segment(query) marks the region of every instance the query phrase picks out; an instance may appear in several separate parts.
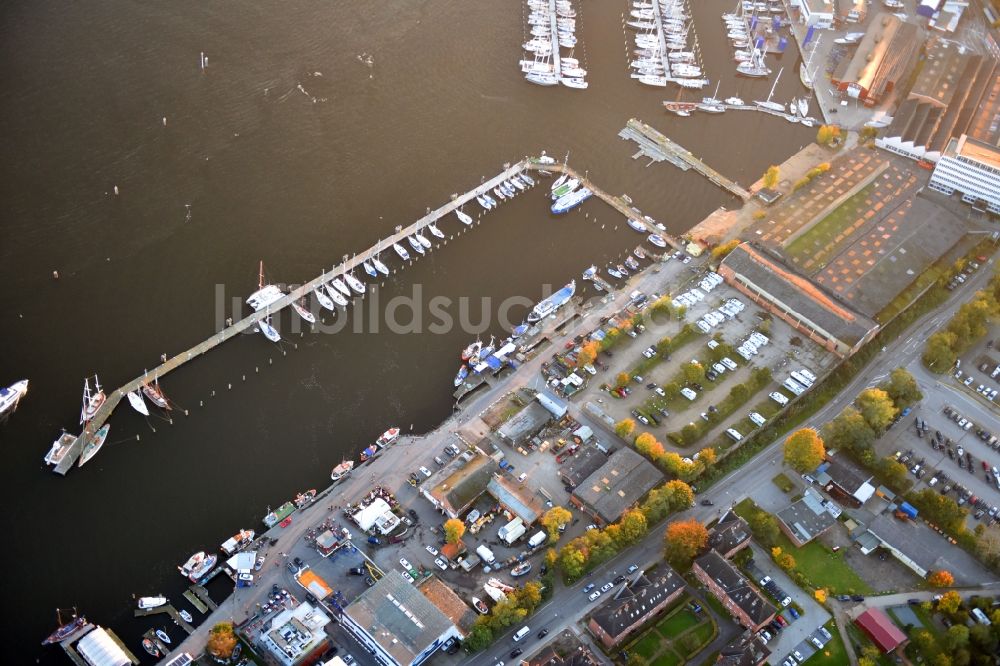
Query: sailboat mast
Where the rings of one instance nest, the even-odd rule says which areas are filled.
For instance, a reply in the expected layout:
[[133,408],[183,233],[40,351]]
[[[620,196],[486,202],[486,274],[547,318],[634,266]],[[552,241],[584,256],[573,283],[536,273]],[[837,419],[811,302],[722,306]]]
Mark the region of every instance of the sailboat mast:
[[259,288],[263,288],[263,264],[262,259],[259,263]]
[[783,66],[779,71],[779,72],[775,79],[774,83],[767,99],[768,102],[770,102],[775,90],[777,84],[783,71]]

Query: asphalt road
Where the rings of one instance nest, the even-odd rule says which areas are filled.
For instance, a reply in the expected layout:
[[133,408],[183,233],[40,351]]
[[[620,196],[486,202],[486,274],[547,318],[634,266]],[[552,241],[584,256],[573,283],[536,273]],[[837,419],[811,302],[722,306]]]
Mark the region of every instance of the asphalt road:
[[[492,648],[463,659],[461,664],[494,664],[500,661],[508,661],[512,650],[520,647],[524,652],[517,659],[527,659],[545,645],[548,640],[535,637],[538,631],[545,628],[552,634],[572,626],[586,615],[606,597],[590,603],[580,590],[590,582],[602,584],[611,580],[633,563],[642,567],[661,560],[665,522],[652,529],[644,539],[573,585],[567,587],[558,582],[552,598],[527,620],[532,632],[517,644],[511,639],[518,625],[497,638]],[[853,401],[861,390],[882,380],[895,368],[909,365],[922,354],[924,340],[950,317],[959,304],[972,298],[976,290],[984,287],[993,271],[992,259],[944,303],[914,322],[906,331],[910,334],[879,355],[833,400],[818,411],[802,426],[819,428]],[[773,477],[781,468],[783,439],[778,439],[743,466],[698,495],[698,500],[709,499],[717,506],[712,507],[696,506],[671,518],[678,519],[696,518],[707,523],[724,507],[735,503],[752,493],[755,487]],[[913,596],[903,593],[904,600]]]

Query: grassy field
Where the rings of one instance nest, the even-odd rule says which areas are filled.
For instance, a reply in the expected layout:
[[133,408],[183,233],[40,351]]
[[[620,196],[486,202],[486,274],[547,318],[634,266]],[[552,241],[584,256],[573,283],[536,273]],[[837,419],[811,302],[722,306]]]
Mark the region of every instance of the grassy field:
[[[818,587],[825,587],[831,594],[868,593],[872,591],[868,584],[856,574],[844,560],[842,554],[832,552],[819,542],[813,541],[800,548],[796,547],[782,532],[776,543],[785,552],[792,554],[796,562],[796,570],[800,571],[810,583]],[[736,513],[745,519],[755,511],[759,509],[750,498],[746,498],[734,507]]]
[[791,492],[795,487],[792,481],[784,473],[780,473],[772,478],[772,482],[785,493]]
[[649,626],[626,647],[626,651],[640,656],[646,663],[670,666],[678,666],[703,649],[714,637],[717,631],[714,622],[709,615],[698,615],[686,608],[691,598],[684,596],[662,617],[656,623]]
[[834,240],[854,223],[863,212],[865,203],[874,189],[874,183],[860,190],[787,246],[785,250],[791,256],[803,261],[807,258],[814,258],[818,264],[809,268],[810,273],[823,267],[828,258],[835,255],[837,246],[849,239],[845,237],[839,241]]
[[683,632],[699,623],[700,619],[691,612],[685,609],[678,612],[673,615],[666,618],[660,623],[656,627],[658,631],[664,638],[669,639],[675,638]]
[[825,625],[832,635],[832,639],[825,645],[823,651],[818,651],[803,663],[808,666],[848,666],[850,662],[841,637],[833,620],[831,620]]

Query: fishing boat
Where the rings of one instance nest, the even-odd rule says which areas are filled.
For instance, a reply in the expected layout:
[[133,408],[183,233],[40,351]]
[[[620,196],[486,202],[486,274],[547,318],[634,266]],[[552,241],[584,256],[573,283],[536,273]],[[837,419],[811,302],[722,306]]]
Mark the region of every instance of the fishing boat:
[[77,616],[74,611],[73,618],[68,622],[62,623],[61,612],[57,608],[57,620],[61,624],[41,643],[44,645],[60,642],[65,640],[76,633],[86,625],[86,619],[81,616]]
[[383,448],[395,442],[399,437],[401,432],[398,427],[391,427],[382,434],[376,441],[377,444]]
[[428,223],[427,228],[431,234],[438,238],[445,238],[445,234],[433,223]]
[[359,458],[362,463],[366,461],[372,457],[377,451],[377,447],[373,446],[369,446],[361,452]]
[[159,607],[164,605],[168,602],[165,596],[151,596],[149,597],[140,597],[138,600],[138,609],[150,609]]
[[193,617],[187,609],[183,609],[178,611],[178,613],[183,620],[189,624],[193,622]]
[[138,391],[128,391],[126,396],[130,404],[136,411],[145,416],[149,416],[150,413],[141,395]]
[[85,382],[80,422],[82,424],[94,417],[94,416],[107,399],[99,383],[99,379],[95,373],[96,391],[92,393],[89,383],[89,378],[85,378]]
[[476,198],[477,201],[482,208],[487,211],[491,209],[491,207],[481,195],[477,195]]
[[530,562],[526,561],[514,567],[511,571],[511,577],[517,577],[522,576],[530,572],[532,567]]
[[44,458],[44,462],[53,466],[57,466],[77,441],[78,437],[70,434],[64,431],[54,442],[49,451]]
[[478,340],[468,346],[462,351],[460,356],[463,361],[466,361],[478,353],[482,346],[482,342]]
[[317,493],[316,489],[311,489],[304,492],[300,493],[295,497],[294,502],[297,508],[302,508],[314,501]]
[[363,294],[366,292],[366,288],[364,284],[356,278],[350,273],[345,273],[344,278],[352,290],[357,294]]
[[646,257],[645,251],[640,247],[638,247],[634,249],[633,254],[639,259],[645,259]]
[[432,243],[425,236],[418,232],[413,235],[419,243],[426,249],[431,249]]
[[641,233],[645,233],[647,230],[645,224],[641,221],[637,219],[633,218],[628,218],[627,221],[628,226],[634,230]]
[[285,502],[285,503],[272,512],[268,506],[268,512],[263,521],[266,527],[270,528],[277,524],[295,511],[295,505],[291,502]]
[[342,293],[332,285],[326,282],[323,286],[330,299],[337,305],[343,307],[347,307],[349,303]]
[[393,248],[402,260],[407,261],[410,259],[409,253],[402,246],[397,243],[393,243]]
[[473,606],[477,612],[483,615],[488,614],[489,610],[488,606],[480,599],[476,597],[472,597],[471,600]]
[[0,415],[13,411],[16,407],[22,397],[27,393],[29,380],[20,380],[10,386],[5,388],[0,388]]
[[316,317],[311,312],[298,302],[293,301],[291,304],[293,309],[300,318],[311,324],[316,322]]
[[606,269],[607,273],[616,279],[620,279],[624,276],[616,267],[612,266]]
[[767,98],[765,101],[755,101],[754,104],[762,108],[781,112],[785,112],[785,106],[781,103],[773,102],[772,99],[774,91],[783,71],[783,67],[777,75]]
[[537,304],[527,316],[527,321],[530,323],[538,322],[553,313],[568,302],[575,293],[576,285],[575,279],[559,290]]
[[469,372],[468,365],[462,364],[458,372],[455,377],[453,382],[455,387],[460,386],[468,376]]
[[331,481],[338,481],[351,472],[354,466],[354,462],[349,460],[343,460],[341,463],[334,467],[331,473]]
[[335,277],[327,284],[330,284],[339,292],[344,296],[349,298],[353,296],[351,290],[344,282],[340,277]]
[[593,193],[589,188],[583,187],[560,198],[553,203],[551,207],[551,212],[555,214],[561,214],[569,211],[582,203],[591,197]]
[[245,548],[251,544],[256,534],[254,530],[241,529],[238,533],[229,538],[220,545],[220,549],[227,555],[231,555]]
[[422,244],[416,239],[412,235],[406,238],[408,242],[412,248],[422,255],[426,253],[426,251]]
[[371,258],[372,263],[378,272],[385,276],[389,275],[389,270],[387,266],[382,262],[380,260],[377,254]]
[[197,583],[215,567],[218,559],[216,555],[199,551],[191,556],[184,564],[178,567],[178,570],[192,582]]
[[281,341],[281,337],[276,328],[271,324],[269,314],[268,316],[258,321],[258,326],[260,330],[268,340],[276,343]]
[[91,435],[84,445],[78,464],[81,467],[98,453],[101,448],[104,444],[110,429],[110,424],[106,424]]
[[665,240],[660,235],[656,234],[652,234],[646,238],[653,245],[661,248],[665,248],[667,244]]
[[582,274],[582,280],[592,280],[596,276],[597,272],[597,267],[593,265],[585,270]]
[[490,342],[484,346],[475,354],[470,358],[469,362],[472,367],[476,366],[484,359],[488,358],[495,350],[494,343],[495,337],[491,336]]
[[156,629],[155,634],[163,643],[167,644],[171,644],[171,640],[169,636],[164,629]]
[[142,641],[142,646],[145,651],[149,654],[154,657],[158,657],[162,656],[160,651],[152,640],[148,638],[144,638]]
[[364,260],[362,265],[364,270],[370,277],[374,278],[378,278],[378,273],[369,260]]

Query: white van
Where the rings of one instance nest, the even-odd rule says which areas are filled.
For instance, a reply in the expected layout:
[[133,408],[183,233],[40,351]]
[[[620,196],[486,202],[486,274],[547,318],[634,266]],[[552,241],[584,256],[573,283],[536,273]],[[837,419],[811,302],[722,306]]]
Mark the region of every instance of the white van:
[[680,389],[681,396],[682,395],[690,401],[696,400],[697,393],[691,389],[686,387]]
[[514,634],[513,639],[516,642],[522,639],[530,632],[530,628],[526,625],[520,629]]

